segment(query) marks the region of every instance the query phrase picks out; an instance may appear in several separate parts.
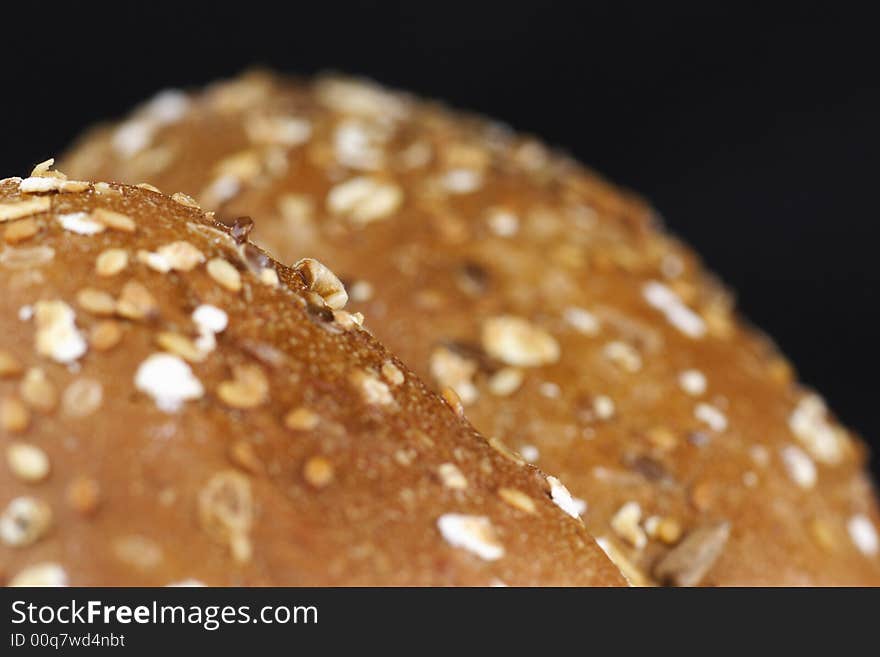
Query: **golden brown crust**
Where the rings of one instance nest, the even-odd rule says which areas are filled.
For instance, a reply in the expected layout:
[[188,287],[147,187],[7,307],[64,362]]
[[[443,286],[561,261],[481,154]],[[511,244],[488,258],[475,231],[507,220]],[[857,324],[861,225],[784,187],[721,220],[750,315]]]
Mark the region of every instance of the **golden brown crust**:
[[[241,231],[217,225],[181,195],[175,201],[152,191],[127,186],[70,182],[39,166],[34,178],[0,181],[0,492],[0,581],[13,584],[158,585],[195,581],[213,585],[624,585],[624,580],[582,526],[552,502],[550,482],[532,466],[518,464],[494,448],[358,325],[359,318],[338,308],[330,273],[307,261],[297,270],[280,266],[246,241]],[[512,506],[501,491],[516,491],[528,509]]]
[[829,416],[820,399],[797,386],[789,366],[768,340],[734,317],[730,296],[703,270],[693,253],[657,229],[651,208],[539,145],[502,127],[356,81],[328,77],[304,84],[256,73],[191,96],[163,95],[119,127],[99,129],[80,143],[65,164],[79,175],[148,182],[190,192],[226,217],[249,215],[256,219],[255,239],[286,262],[311,254],[329,264],[347,282],[353,310],[363,311],[367,326],[427,380],[455,390],[473,424],[561,478],[588,505],[584,520],[634,581],[686,584],[880,584],[876,503],[863,469],[865,447]]

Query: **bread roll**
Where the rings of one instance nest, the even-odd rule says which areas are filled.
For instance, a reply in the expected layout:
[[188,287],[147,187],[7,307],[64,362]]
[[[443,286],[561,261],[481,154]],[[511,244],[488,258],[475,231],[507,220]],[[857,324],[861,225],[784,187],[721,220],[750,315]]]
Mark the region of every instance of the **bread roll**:
[[65,180],[41,164],[30,178],[0,181],[0,582],[8,584],[153,585],[200,583],[214,585],[625,585],[624,579],[574,516],[559,483],[489,444],[452,408],[360,327],[361,317],[343,310],[344,290],[332,271],[306,258],[292,269],[279,265],[247,241],[248,222],[220,227],[183,194],[169,198],[148,189]]
[[580,501],[587,525],[635,583],[685,585],[813,585],[880,584],[877,504],[864,468],[866,447],[834,419],[819,396],[798,386],[790,366],[769,340],[736,317],[731,296],[703,269],[694,253],[662,231],[652,208],[536,142],[500,126],[364,82],[331,76],[303,82],[254,73],[192,95],[166,91],[121,124],[97,129],[80,141],[65,163],[77,175],[156,184],[161,188],[186,190],[226,218],[249,214],[257,220],[254,239],[286,263],[312,253],[344,277],[355,310],[365,313],[367,326],[438,390],[453,388],[473,425],[564,481]]

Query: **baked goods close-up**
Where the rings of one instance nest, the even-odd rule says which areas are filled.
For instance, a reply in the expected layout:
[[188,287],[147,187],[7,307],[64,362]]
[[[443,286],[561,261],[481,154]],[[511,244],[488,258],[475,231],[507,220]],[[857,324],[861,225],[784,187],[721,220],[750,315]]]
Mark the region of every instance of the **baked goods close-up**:
[[361,328],[362,315],[345,310],[346,292],[332,271],[313,258],[282,266],[249,241],[250,221],[242,219],[223,225],[183,193],[168,197],[150,188],[74,180],[52,170],[51,161],[38,165],[30,177],[0,180],[0,581],[8,585],[598,585],[626,585],[626,581],[585,529],[563,485],[474,431],[456,404],[429,390],[406,365]]
[[[502,460],[414,379],[401,361],[457,406],[481,433],[566,483],[587,526],[632,583],[650,585],[880,585],[880,515],[865,465],[866,446],[837,420],[818,394],[800,386],[792,366],[769,339],[736,315],[731,294],[704,268],[696,254],[666,232],[650,205],[536,141],[504,126],[359,80],[328,76],[303,81],[254,72],[194,93],[163,92],[119,124],[98,127],[82,137],[60,167],[78,178],[154,184],[163,191],[189,193],[228,226],[222,238],[168,223],[176,215],[203,227],[197,211],[173,206],[157,194],[127,189],[103,197],[97,190],[52,196],[29,249],[54,249],[55,260],[35,268],[4,270],[4,331],[13,355],[28,354],[21,381],[33,379],[32,322],[46,321],[45,334],[65,336],[63,354],[96,381],[116,384],[103,403],[118,404],[102,435],[88,439],[45,435],[54,469],[126,490],[128,516],[137,524],[150,492],[172,489],[167,505],[154,508],[147,527],[196,534],[196,498],[222,467],[227,449],[206,436],[217,428],[249,438],[241,449],[259,465],[251,486],[266,524],[255,521],[248,545],[255,562],[241,570],[250,581],[279,581],[279,563],[311,563],[300,542],[278,554],[263,552],[278,522],[303,535],[308,526],[341,557],[320,582],[487,583],[492,576],[510,583],[615,583],[592,552],[576,524],[560,525],[536,471]],[[178,427],[133,386],[132,373],[163,339],[191,346],[200,337],[188,315],[202,303],[223,307],[231,318],[213,355],[191,365],[206,396],[186,403],[188,429]],[[130,268],[96,292],[108,315],[118,315],[122,285],[134,272],[158,305],[157,324],[113,319],[124,335],[123,348],[81,359],[71,356],[73,324],[94,334],[106,320],[86,325],[75,302],[83,287],[104,282],[90,273],[97,254],[108,248],[126,248]],[[392,364],[405,380],[397,389],[382,368],[387,355],[355,326],[347,332],[326,308],[311,310],[293,273],[278,267],[295,292],[264,286],[247,257],[237,262],[229,236],[249,237],[284,264],[317,257],[342,278],[350,301],[347,324],[362,324],[402,359]],[[408,533],[406,518],[421,517],[420,527],[434,523],[441,508],[490,517],[507,555],[496,572],[481,562],[461,561],[434,531]],[[166,578],[207,577],[229,556],[215,539],[171,554],[130,538],[122,555],[163,555]],[[94,208],[100,198],[111,210],[133,214],[138,233],[77,236],[75,250],[57,248],[63,232],[55,216]],[[234,293],[212,282],[200,258],[192,273],[154,271],[171,267],[158,248],[188,235],[206,261],[224,256],[248,283]],[[229,410],[212,390],[228,379],[232,390],[254,389],[258,367],[272,400],[260,411]],[[327,425],[319,437],[286,434],[276,423],[285,408],[310,407]],[[334,482],[316,491],[294,473],[320,451]],[[457,493],[428,479],[444,463],[455,464],[470,486]],[[66,306],[43,306],[23,325],[7,315],[37,298],[65,300]],[[501,485],[524,491],[538,516],[497,498]],[[124,437],[130,470],[106,471],[112,445]],[[112,551],[109,514],[107,531],[83,536],[80,549]],[[58,391],[76,381],[65,367],[51,365]],[[375,540],[393,539],[402,551],[370,545],[366,537],[385,524]],[[59,417],[32,409],[34,432]],[[53,473],[50,484],[59,503],[68,481]],[[57,287],[47,298],[32,281],[40,275]],[[295,506],[305,517],[270,507],[269,499]],[[7,181],[4,203],[26,198]],[[412,563],[399,560],[418,546],[426,552]],[[74,226],[105,226],[97,220],[71,219]],[[58,550],[52,537],[32,550]],[[355,371],[369,399],[358,398]],[[513,528],[533,521],[527,536]],[[342,537],[342,522],[359,533]],[[74,511],[57,509],[63,523]]]

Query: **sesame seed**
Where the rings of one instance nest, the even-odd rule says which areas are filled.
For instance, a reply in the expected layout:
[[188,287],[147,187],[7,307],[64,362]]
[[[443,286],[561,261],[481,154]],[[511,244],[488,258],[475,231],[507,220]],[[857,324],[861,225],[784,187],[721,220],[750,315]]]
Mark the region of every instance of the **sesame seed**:
[[64,174],[57,171],[51,171],[51,170],[55,163],[55,158],[49,158],[34,166],[31,172],[31,177],[64,178]]
[[180,357],[190,362],[196,363],[204,361],[208,353],[200,349],[193,340],[181,334],[173,332],[160,332],[156,337],[156,342],[163,350]]
[[289,147],[293,147],[306,143],[310,138],[312,131],[311,123],[307,120],[296,116],[270,116],[258,115],[249,118],[245,123],[245,129],[250,140],[255,143],[262,144],[276,144]]
[[19,184],[19,190],[23,193],[36,193],[54,191],[58,189],[62,181],[60,179],[51,177],[32,177],[24,178]]
[[465,357],[446,347],[439,347],[431,353],[429,366],[431,374],[440,387],[449,387],[454,390],[463,404],[470,405],[477,400],[479,393],[473,381],[474,376],[477,370],[477,362]]
[[545,381],[538,386],[539,393],[543,396],[550,399],[558,399],[561,394],[561,390],[558,384],[553,382]]
[[98,182],[94,183],[95,193],[99,195],[110,196],[120,196],[122,195],[119,189],[112,187],[109,183],[103,182]]
[[442,185],[448,191],[455,194],[465,194],[473,192],[479,189],[482,184],[482,174],[478,171],[462,168],[448,170],[442,177]]
[[271,266],[262,269],[259,273],[259,279],[261,283],[270,287],[278,287],[280,280],[276,270]]
[[90,183],[86,181],[66,180],[61,182],[59,189],[60,192],[65,193],[77,193],[85,191],[90,187]]
[[61,363],[70,363],[81,357],[87,351],[87,345],[82,335],[77,329],[75,323],[75,314],[72,308],[64,302],[59,300],[41,301],[35,304],[35,317],[37,329],[36,340],[36,348],[38,353]]
[[20,392],[22,397],[26,403],[35,409],[45,413],[53,411],[57,403],[58,396],[55,387],[52,383],[46,376],[44,371],[39,368],[31,368],[25,374],[20,385]]
[[149,146],[153,139],[154,134],[159,127],[155,122],[142,118],[136,118],[122,123],[114,132],[111,143],[117,154],[124,158],[130,158],[144,150]]
[[518,452],[512,450],[503,442],[496,437],[492,436],[487,438],[487,442],[493,449],[506,458],[519,465],[525,465],[526,461],[524,459]]
[[810,394],[801,399],[789,417],[789,426],[792,432],[816,460],[833,466],[842,460],[846,451],[848,441],[843,430],[829,422],[827,415],[827,408],[822,398],[814,394]]
[[518,390],[523,382],[524,376],[523,371],[517,368],[509,367],[504,367],[495,372],[488,380],[488,386],[491,393],[498,396],[509,396]]
[[445,487],[456,490],[463,490],[467,488],[467,481],[464,475],[458,467],[454,463],[448,462],[439,465],[437,470],[441,480]]
[[161,273],[166,273],[171,270],[171,266],[165,257],[157,253],[144,250],[138,250],[136,256],[138,261],[154,271]]
[[503,487],[498,490],[498,494],[501,499],[509,505],[526,513],[531,514],[535,513],[536,509],[534,500],[528,495],[518,489]]
[[[205,356],[216,348],[216,334],[224,331],[228,324],[228,316],[225,311],[215,306],[203,303],[194,310],[191,317],[199,332],[199,337],[193,344],[181,336],[177,338],[177,348],[181,350],[181,355],[192,361],[204,359]],[[198,354],[194,351],[192,349],[198,350]]]
[[540,453],[537,447],[533,445],[526,444],[519,447],[519,452],[523,459],[524,459],[530,463],[534,463],[538,461],[540,457]]
[[792,445],[784,446],[780,451],[780,455],[786,468],[788,474],[792,481],[802,488],[811,488],[815,486],[818,476],[817,469],[813,461],[803,450],[796,446]]
[[364,280],[357,280],[350,286],[349,295],[351,300],[358,303],[368,302],[373,297],[374,291],[372,284]]
[[88,189],[90,183],[83,181],[69,181],[64,174],[58,171],[50,171],[51,167],[54,163],[54,157],[37,165],[32,172],[30,177],[20,181],[19,190],[23,193],[43,193],[52,191],[67,192],[80,192]]
[[6,203],[0,203],[0,223],[14,220],[48,211],[51,207],[51,200],[47,197],[38,197],[29,200]]
[[190,368],[183,360],[176,356],[165,353],[154,353],[141,363],[135,375],[135,387],[152,397],[159,409],[168,413],[177,412],[184,401],[201,398],[205,392],[201,383],[195,376]]
[[125,269],[128,265],[128,253],[122,249],[113,248],[105,250],[97,257],[95,266],[96,272],[99,276],[108,277],[116,275]]
[[157,567],[163,560],[162,548],[153,540],[137,534],[118,537],[113,542],[112,547],[114,555],[118,560],[138,570],[147,570]]
[[340,123],[335,129],[333,137],[334,153],[338,162],[344,166],[352,169],[367,170],[376,170],[382,167],[384,159],[382,147],[385,137],[379,125],[375,123],[368,123],[356,118],[348,118]]
[[103,389],[101,383],[97,380],[83,377],[75,380],[68,385],[62,396],[62,410],[68,417],[81,418],[89,416],[99,409],[103,400]]
[[314,200],[309,195],[288,193],[280,196],[277,203],[278,209],[283,219],[288,227],[302,235],[311,235],[314,230],[313,222],[314,208]]
[[849,519],[847,525],[848,531],[854,544],[865,556],[872,557],[877,555],[880,550],[880,540],[876,528],[870,519],[865,514],[856,514]]
[[604,346],[603,350],[603,354],[606,358],[626,372],[634,373],[640,370],[642,366],[642,360],[638,351],[626,342],[618,341],[611,341]]
[[524,319],[512,316],[498,316],[485,321],[482,328],[482,344],[487,353],[508,365],[527,367],[534,367],[557,362],[560,355],[559,345],[552,335]]
[[234,465],[250,473],[257,474],[263,472],[264,467],[253,444],[245,440],[237,440],[230,445],[227,452],[230,460]]
[[690,369],[680,373],[679,378],[679,383],[682,389],[688,394],[692,396],[699,396],[705,393],[707,386],[706,378],[700,370]]
[[384,362],[381,368],[381,372],[386,381],[392,386],[396,386],[401,385],[405,379],[403,372],[391,361],[389,360]]
[[172,200],[180,205],[198,210],[202,209],[199,204],[195,199],[188,195],[180,192],[172,194]]
[[11,579],[7,584],[11,587],[60,587],[67,586],[68,579],[65,570],[59,564],[50,562],[45,562],[26,567],[15,575]]
[[347,331],[362,326],[364,317],[361,313],[350,313],[344,310],[333,310],[333,321],[342,329]]
[[665,543],[670,544],[674,544],[681,538],[682,532],[682,528],[679,522],[673,518],[665,517],[659,523],[656,534],[659,539]]
[[565,512],[572,517],[578,519],[580,518],[580,514],[583,510],[582,506],[573,498],[567,488],[556,477],[548,476],[547,481],[550,486],[550,493],[552,501]]
[[17,377],[22,373],[23,368],[20,362],[13,354],[6,350],[0,348],[0,378]]
[[376,84],[363,81],[337,78],[323,78],[318,81],[315,87],[316,98],[321,104],[342,114],[378,118],[378,117],[400,119],[406,116],[408,112],[408,107],[405,101]]
[[205,261],[205,257],[201,251],[187,241],[177,241],[160,247],[157,252],[168,264],[172,270],[189,272]]
[[108,351],[118,344],[122,337],[122,328],[118,322],[111,320],[107,320],[95,324],[90,331],[89,340],[91,347],[97,351]]
[[288,412],[284,418],[284,423],[286,427],[292,430],[309,431],[317,427],[320,421],[320,415],[305,407],[298,407]]
[[96,208],[92,213],[92,218],[96,221],[108,228],[129,233],[134,232],[136,228],[136,223],[130,216],[102,208]]
[[310,485],[316,488],[322,488],[330,484],[334,478],[334,468],[331,462],[323,456],[313,456],[306,461],[303,468],[303,477]]
[[221,258],[213,258],[208,262],[207,267],[208,274],[219,284],[225,288],[233,292],[238,292],[241,288],[241,276],[237,269],[228,261]]
[[94,220],[90,214],[86,212],[75,212],[71,213],[58,215],[57,219],[63,228],[67,231],[82,235],[92,235],[101,233],[107,228],[104,224]]
[[593,398],[593,410],[597,418],[604,421],[612,418],[616,411],[614,402],[611,398],[605,395],[598,395]]
[[655,281],[650,281],[643,287],[643,295],[647,303],[664,314],[668,322],[684,334],[692,338],[702,338],[706,332],[706,325],[704,319],[687,307],[675,292],[670,288],[662,283]]
[[502,209],[496,209],[490,211],[487,218],[487,222],[493,233],[500,237],[512,237],[517,234],[519,227],[519,218],[512,212]]
[[437,526],[444,539],[452,546],[464,549],[481,558],[488,561],[500,559],[504,554],[504,549],[499,541],[491,522],[488,517],[452,513],[448,513],[438,517]]
[[361,369],[356,369],[350,374],[349,379],[352,384],[359,392],[364,402],[371,405],[388,405],[394,402],[394,398],[388,386],[371,373]]
[[582,308],[572,306],[565,309],[563,313],[563,317],[567,323],[580,333],[590,336],[598,335],[600,328],[599,320],[590,312]]
[[39,232],[40,228],[40,223],[31,218],[24,218],[10,224],[4,231],[4,241],[9,244],[17,244],[31,238]]
[[233,379],[221,382],[217,389],[218,397],[226,404],[231,407],[241,409],[251,409],[261,405],[269,399],[269,383],[263,371],[259,366],[251,364],[238,365],[233,368]]
[[220,175],[210,182],[202,191],[199,195],[206,207],[217,208],[234,198],[238,195],[242,188],[242,180],[233,175]]
[[66,573],[62,567],[58,564],[50,562],[44,562],[26,567],[11,578],[7,585],[11,587],[62,587],[67,586],[68,579]]
[[441,391],[441,396],[443,399],[458,416],[464,417],[465,413],[463,405],[460,398],[453,388],[449,387],[444,387]]
[[83,288],[77,294],[77,304],[86,311],[98,316],[109,316],[114,314],[116,310],[116,300],[109,293],[92,288]]
[[133,320],[141,320],[156,314],[159,308],[156,300],[145,286],[136,280],[129,280],[122,288],[116,306],[116,312],[122,317]]
[[190,101],[185,92],[175,89],[164,89],[151,98],[140,110],[142,115],[159,125],[169,125],[180,121],[186,114],[190,106]]
[[7,463],[12,474],[23,481],[31,483],[42,481],[48,476],[50,469],[49,459],[45,452],[37,446],[19,442],[8,445],[6,453]]
[[726,416],[715,406],[701,402],[696,405],[694,409],[694,414],[695,418],[705,423],[712,430],[720,433],[726,430],[728,423]]
[[12,547],[22,547],[30,545],[41,539],[49,530],[52,520],[51,508],[44,501],[31,497],[22,496],[11,500],[0,516],[0,543]]
[[326,202],[328,210],[333,214],[346,217],[360,225],[364,225],[389,217],[399,208],[403,201],[403,190],[395,184],[382,182],[368,177],[356,177],[335,186],[328,193]]
[[680,523],[671,517],[662,517],[654,515],[647,518],[644,523],[645,530],[650,537],[661,541],[670,545],[675,543],[681,538],[682,530]]
[[612,528],[619,536],[625,540],[636,549],[641,549],[647,544],[647,538],[643,530],[639,524],[642,512],[639,504],[634,501],[629,501],[619,508],[612,518],[610,523]]
[[214,334],[223,332],[226,328],[228,324],[228,316],[226,312],[215,306],[207,304],[202,304],[195,309],[192,314],[192,319],[199,329],[201,333],[209,332]]
[[255,178],[261,173],[262,167],[260,156],[256,149],[248,149],[233,154],[219,161],[215,166],[213,171],[218,177],[214,181],[224,179],[233,180],[239,183],[245,181],[245,182]]
[[38,267],[50,262],[54,259],[55,252],[53,248],[43,245],[31,247],[17,247],[19,248],[8,247],[0,251],[0,264],[9,269],[29,269],[34,267]]

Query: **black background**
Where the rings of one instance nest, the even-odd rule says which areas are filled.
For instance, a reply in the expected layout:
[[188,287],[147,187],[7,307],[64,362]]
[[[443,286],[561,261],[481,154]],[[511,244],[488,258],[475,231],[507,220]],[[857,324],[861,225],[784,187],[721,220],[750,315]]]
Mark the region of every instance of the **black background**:
[[873,466],[880,473],[880,435],[876,287],[880,277],[876,256],[880,162],[880,90],[873,20],[865,16],[741,8],[670,9],[666,3],[450,2],[361,3],[307,2],[185,4],[137,3],[28,4],[0,9],[0,127],[0,176],[26,173],[33,164],[62,150],[82,127],[98,119],[117,117],[161,87],[198,85],[258,63],[301,74],[329,68],[359,74],[496,117],[566,149],[616,182],[637,190],[656,205],[670,227],[701,251],[706,261],[738,292],[740,307],[752,321],[773,336],[797,365],[802,379],[822,391],[835,411],[874,444]]

